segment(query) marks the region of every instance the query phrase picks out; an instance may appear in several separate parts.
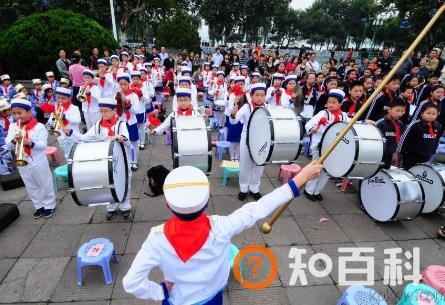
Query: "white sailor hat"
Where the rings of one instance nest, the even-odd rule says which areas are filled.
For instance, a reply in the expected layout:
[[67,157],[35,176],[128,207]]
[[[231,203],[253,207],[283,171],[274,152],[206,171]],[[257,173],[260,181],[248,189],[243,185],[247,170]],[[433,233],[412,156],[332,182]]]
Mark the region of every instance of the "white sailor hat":
[[192,214],[203,210],[207,205],[209,198],[209,191],[210,185],[207,177],[200,169],[190,166],[181,166],[171,171],[167,176],[164,183],[164,194],[168,205],[175,213],[182,214]]
[[55,94],[58,95],[64,96],[67,97],[71,97],[72,92],[71,91],[70,89],[62,87],[57,87],[55,90]]
[[98,59],[97,62],[97,64],[102,64],[107,65],[108,63],[106,59],[100,58],[102,59]]
[[261,74],[257,72],[254,72],[250,75],[253,77],[257,77],[261,78]]
[[298,79],[296,75],[289,75],[287,76],[286,76],[284,80],[283,85],[285,85],[290,81],[297,81]]
[[27,99],[27,97],[25,93],[21,92],[17,93],[13,96],[13,99]]
[[116,108],[117,102],[114,98],[107,98],[103,97],[98,99],[98,103],[99,107],[105,107],[109,108],[114,109]]
[[120,73],[122,74],[118,74],[117,77],[117,82],[119,82],[121,80],[125,80],[130,83],[131,79],[130,80],[130,75],[126,73]]
[[24,98],[18,98],[16,99],[12,99],[11,102],[11,108],[20,107],[18,108],[23,108],[27,110],[31,109],[32,105],[30,101]]
[[44,84],[41,89],[45,92],[47,90],[51,89],[52,91],[52,88],[50,84]]
[[181,74],[182,74],[186,73],[191,74],[192,70],[188,67],[183,67],[181,70]]
[[132,71],[130,75],[131,75],[131,78],[138,77],[140,78],[141,76],[141,72],[139,71]]
[[146,74],[147,70],[145,67],[141,67],[143,68],[139,68],[140,73],[141,72],[145,72]]
[[4,111],[9,109],[11,108],[10,104],[6,99],[2,99],[1,101],[0,99],[0,111]]
[[225,72],[221,70],[220,69],[217,73],[217,75],[221,75],[225,76]]
[[111,55],[110,57],[110,61],[111,60],[115,59],[119,61],[119,56],[115,55]]
[[273,79],[279,79],[283,80],[285,76],[284,75],[284,74],[276,72],[276,74],[275,72],[272,76]]
[[208,62],[204,62],[204,66],[210,66],[210,63]]
[[25,88],[22,84],[17,84],[14,89],[16,93],[17,92],[18,92]]
[[182,76],[179,76],[177,77],[178,83],[179,84],[183,82],[191,83],[191,78],[188,76],[180,75]]
[[186,61],[183,61],[181,64],[181,66],[188,66]]
[[234,62],[233,65],[235,67],[239,67],[240,66],[239,62]]
[[129,56],[128,52],[124,51],[122,53],[121,51],[121,56]]
[[146,63],[144,63],[143,66],[147,68],[148,67],[152,68],[152,63],[148,62]]
[[267,91],[267,87],[265,83],[256,83],[251,86],[250,91],[252,94],[256,92],[256,91],[260,91],[261,90],[266,92]]
[[218,69],[219,67],[219,66],[214,64],[213,66],[212,64],[212,69],[216,69],[214,68]]
[[0,77],[0,81],[9,80],[10,80],[10,76],[7,74],[2,75]]
[[89,69],[85,69],[82,73],[82,75],[87,75],[92,77],[93,79],[95,76],[95,75],[94,71],[93,71]]
[[69,84],[70,83],[69,79],[65,78],[61,78],[60,81],[60,83],[64,83]]
[[191,89],[187,88],[178,87],[176,91],[176,96],[179,97],[183,96],[187,96],[191,97],[192,91],[191,93]]
[[241,65],[240,67],[241,69],[245,69],[248,70],[249,69],[247,65]]
[[37,79],[39,78],[35,79],[32,79],[32,83],[33,85],[37,85],[42,83],[41,79]]
[[53,76],[54,78],[54,73],[51,71],[49,71],[45,73],[45,76],[48,77]]
[[160,63],[160,58],[158,57],[154,57],[153,61],[159,61]]
[[235,81],[236,77],[233,75],[229,77],[229,82],[231,82]]
[[239,82],[245,83],[245,77],[240,75],[241,76],[236,76],[234,81],[236,82],[234,83],[241,83]]
[[333,97],[337,98],[341,103],[345,97],[345,92],[343,90],[339,89],[333,89],[329,91],[328,96],[329,97]]

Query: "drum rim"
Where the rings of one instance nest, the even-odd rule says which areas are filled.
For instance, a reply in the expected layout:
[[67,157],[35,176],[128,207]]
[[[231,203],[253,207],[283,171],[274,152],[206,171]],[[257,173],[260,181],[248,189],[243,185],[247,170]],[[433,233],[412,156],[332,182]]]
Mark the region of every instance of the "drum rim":
[[[69,162],[68,163],[68,185],[70,189],[72,189],[71,195],[73,199],[74,202],[79,206],[83,206],[80,202],[78,198],[74,189],[74,184],[73,180],[72,171],[73,161]],[[69,160],[73,160],[73,158],[75,150],[79,143],[74,143],[74,144],[71,149],[69,156]]]
[[[247,129],[247,135],[246,142],[251,160],[257,165],[259,166],[263,166],[270,160],[273,150],[274,143],[271,143],[268,155],[266,158],[265,162],[261,164],[259,164],[255,162],[251,151],[249,142],[250,126],[251,121],[253,116],[255,112],[260,110],[261,109],[265,111],[268,118],[270,131],[271,133],[271,142],[275,141],[274,140],[274,130],[272,120],[270,120],[271,116],[270,113],[266,107],[257,107],[251,114],[249,118]],[[249,107],[251,107],[250,104]]]
[[[109,145],[109,148],[108,153],[109,157],[113,156],[113,151],[114,147],[117,143],[121,148],[123,153],[125,169],[126,180],[125,187],[124,195],[121,201],[117,198],[117,194],[115,188],[113,187],[111,188],[111,192],[113,199],[117,202],[121,203],[125,201],[128,194],[128,178],[129,180],[128,173],[128,163],[126,152],[123,143],[113,140],[110,144],[112,143],[113,145]],[[108,163],[108,171],[109,183],[114,186],[113,167],[113,161],[115,160],[109,160]]]

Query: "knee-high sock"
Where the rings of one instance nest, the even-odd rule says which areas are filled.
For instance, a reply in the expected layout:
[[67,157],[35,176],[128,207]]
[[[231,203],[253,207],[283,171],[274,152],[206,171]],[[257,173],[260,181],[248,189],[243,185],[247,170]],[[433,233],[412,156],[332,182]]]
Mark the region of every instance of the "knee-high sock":
[[138,153],[139,152],[138,141],[131,141],[132,158],[130,163],[138,164]]
[[144,145],[145,143],[145,124],[143,123],[138,123],[139,137],[139,143],[140,145]]

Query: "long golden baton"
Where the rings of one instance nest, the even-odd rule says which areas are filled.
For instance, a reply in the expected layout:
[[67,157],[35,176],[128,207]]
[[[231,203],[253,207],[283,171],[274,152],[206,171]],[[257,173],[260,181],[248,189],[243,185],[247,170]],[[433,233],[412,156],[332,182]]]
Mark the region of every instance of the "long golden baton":
[[[371,96],[367,100],[347,125],[330,145],[317,162],[318,164],[322,164],[341,140],[357,121],[359,117],[363,115],[372,102],[383,89],[405,61],[408,59],[409,54],[413,52],[420,42],[429,31],[445,10],[445,4],[443,4],[419,35],[391,70]],[[261,231],[266,234],[270,233],[273,225],[287,208],[292,201],[289,201],[275,211],[269,220],[262,225]]]

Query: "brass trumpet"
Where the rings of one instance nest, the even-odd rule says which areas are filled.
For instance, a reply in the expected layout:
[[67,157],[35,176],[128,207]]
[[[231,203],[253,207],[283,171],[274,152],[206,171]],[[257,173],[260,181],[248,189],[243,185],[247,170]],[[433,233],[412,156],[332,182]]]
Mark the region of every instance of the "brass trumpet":
[[81,87],[77,96],[78,101],[83,103],[87,101],[87,96],[86,89],[88,85],[87,83],[86,85]]
[[62,120],[60,115],[55,111],[53,114],[53,122],[50,130],[49,133],[50,134],[54,136],[58,137],[62,134],[58,131],[60,128],[65,128],[65,126]]
[[[28,163],[24,158],[24,140],[26,136],[26,132],[25,127],[20,128],[17,134],[19,135],[15,145],[15,153],[16,159],[11,162],[16,166],[21,167],[28,165]],[[20,126],[22,121],[18,121],[18,126]]]

